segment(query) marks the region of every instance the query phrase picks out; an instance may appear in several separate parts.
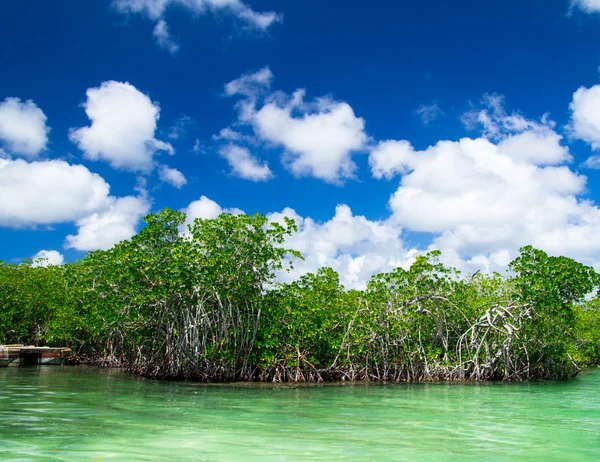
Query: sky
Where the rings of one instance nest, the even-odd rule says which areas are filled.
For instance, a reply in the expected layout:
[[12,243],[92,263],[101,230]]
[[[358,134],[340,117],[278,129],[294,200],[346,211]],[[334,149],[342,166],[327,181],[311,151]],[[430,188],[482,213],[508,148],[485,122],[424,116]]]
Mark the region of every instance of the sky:
[[345,287],[362,288],[371,275],[410,265],[416,256],[433,249],[441,249],[444,262],[463,271],[504,271],[523,245],[532,245],[554,255],[565,255],[600,269],[600,0],[460,0],[456,1],[242,0],[25,0],[0,3],[0,259],[9,263],[42,256],[49,265],[82,259],[88,251],[108,248],[140,231],[145,215],[166,207],[187,212],[188,220],[217,217],[221,212],[266,214],[274,222],[293,217],[300,230],[286,242],[305,257],[283,281],[327,265],[337,270]]

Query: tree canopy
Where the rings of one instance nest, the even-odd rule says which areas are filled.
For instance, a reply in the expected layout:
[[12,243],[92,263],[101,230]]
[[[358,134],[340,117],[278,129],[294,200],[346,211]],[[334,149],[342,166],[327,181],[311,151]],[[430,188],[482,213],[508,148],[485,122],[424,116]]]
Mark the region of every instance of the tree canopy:
[[286,238],[297,230],[293,220],[275,223],[262,216],[224,214],[213,220],[197,219],[187,227],[185,214],[166,209],[145,218],[146,224],[138,234],[108,250],[91,252],[79,261],[58,266],[0,263],[0,342],[70,346],[76,353],[75,360],[102,365],[121,366],[148,377],[213,381],[248,380],[293,381],[362,380],[520,380],[536,378],[569,378],[584,366],[600,362],[600,303],[596,294],[600,279],[594,269],[565,257],[554,257],[531,247],[523,247],[506,274],[465,275],[443,265],[438,250],[417,257],[412,266],[373,276],[364,290],[345,290],[333,268],[324,268],[283,285],[276,277],[302,255],[285,247]]

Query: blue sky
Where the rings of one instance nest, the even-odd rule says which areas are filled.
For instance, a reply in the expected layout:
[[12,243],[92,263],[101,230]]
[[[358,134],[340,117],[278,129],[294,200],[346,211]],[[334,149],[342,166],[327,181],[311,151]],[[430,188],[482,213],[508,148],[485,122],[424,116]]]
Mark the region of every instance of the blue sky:
[[290,278],[327,264],[340,272],[345,285],[360,287],[371,274],[409,264],[417,254],[431,248],[441,248],[447,262],[465,270],[502,270],[522,245],[533,244],[553,254],[564,254],[596,266],[600,265],[600,156],[600,0],[481,0],[406,2],[231,0],[185,0],[45,1],[25,0],[0,4],[0,260],[17,261],[43,253],[56,263],[83,257],[86,251],[107,247],[139,230],[143,214],[166,207],[188,211],[190,217],[213,217],[221,211],[263,212],[275,220],[286,214],[296,219],[301,232],[289,242],[307,256]]

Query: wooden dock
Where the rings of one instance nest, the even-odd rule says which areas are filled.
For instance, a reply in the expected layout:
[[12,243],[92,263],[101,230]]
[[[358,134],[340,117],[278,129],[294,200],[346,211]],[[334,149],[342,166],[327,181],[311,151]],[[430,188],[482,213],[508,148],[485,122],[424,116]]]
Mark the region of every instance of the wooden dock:
[[8,345],[4,346],[0,345],[0,367],[5,367],[17,360],[20,365],[60,365],[64,364],[66,358],[70,355],[71,351],[69,348],[63,348],[39,347],[19,345]]

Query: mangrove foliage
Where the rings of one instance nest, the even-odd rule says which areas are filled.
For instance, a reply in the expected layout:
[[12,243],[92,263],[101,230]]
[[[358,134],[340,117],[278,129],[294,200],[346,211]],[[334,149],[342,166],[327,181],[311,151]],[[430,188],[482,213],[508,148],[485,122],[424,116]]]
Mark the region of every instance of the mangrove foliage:
[[59,266],[44,266],[28,261],[18,264],[0,263],[0,342],[70,346],[77,361],[107,366],[122,366],[133,372],[152,378],[214,381],[447,380],[517,380],[572,377],[585,366],[600,362],[600,301],[596,295],[600,277],[592,268],[565,257],[554,257],[531,247],[523,247],[506,274],[463,274],[442,264],[438,250],[419,256],[408,269],[400,268],[372,277],[364,290],[346,290],[332,268],[323,268],[292,283],[278,283],[277,275],[289,268],[301,254],[285,247],[286,238],[297,230],[292,219],[276,224],[261,216],[223,214],[212,220],[198,219],[186,227],[184,213],[167,210],[147,216],[141,233],[104,251],[91,252],[81,260]]

